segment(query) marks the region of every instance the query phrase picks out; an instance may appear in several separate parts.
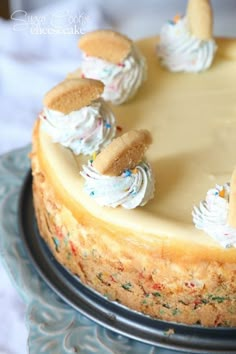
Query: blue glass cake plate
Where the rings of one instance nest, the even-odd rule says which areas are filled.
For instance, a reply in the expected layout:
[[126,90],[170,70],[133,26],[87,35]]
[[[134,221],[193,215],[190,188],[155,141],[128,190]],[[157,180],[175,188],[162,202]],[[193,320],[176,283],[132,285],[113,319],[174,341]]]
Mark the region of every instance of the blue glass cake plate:
[[28,344],[30,353],[62,354],[66,353],[101,354],[146,354],[215,353],[236,353],[236,329],[219,328],[209,329],[154,320],[110,301],[81,284],[78,278],[74,276],[56,262],[50,251],[40,237],[35,220],[32,202],[31,181],[28,155],[30,146],[22,149],[11,152],[0,157],[0,249],[1,259],[13,283],[27,305],[26,319],[29,330]]

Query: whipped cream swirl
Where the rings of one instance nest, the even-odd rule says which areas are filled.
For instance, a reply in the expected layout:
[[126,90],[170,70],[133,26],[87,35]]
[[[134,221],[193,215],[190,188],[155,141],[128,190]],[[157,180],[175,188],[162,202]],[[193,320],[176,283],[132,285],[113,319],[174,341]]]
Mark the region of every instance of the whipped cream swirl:
[[196,227],[197,228],[204,231],[218,242],[225,248],[236,247],[236,229],[227,224],[227,220],[229,207],[229,201],[230,185],[231,184],[227,183],[222,186],[218,185],[217,184],[215,188],[208,191],[206,196],[206,200],[201,202],[199,208],[195,206],[192,213],[193,217],[193,221]]
[[160,42],[157,47],[157,53],[160,58],[163,65],[173,72],[183,71],[188,72],[200,72],[206,70],[211,66],[217,47],[215,42],[213,39],[209,40],[202,40],[197,38],[191,34],[188,28],[187,19],[182,17],[178,22],[169,21],[163,27],[160,34]]
[[102,175],[92,167],[92,161],[89,161],[87,166],[83,166],[83,170],[81,174],[85,179],[85,190],[99,205],[113,207],[121,206],[127,209],[132,209],[138,206],[143,206],[154,196],[154,177],[150,165],[143,161],[132,170],[126,170],[119,176],[112,176]]
[[138,89],[146,78],[147,74],[147,69],[146,60],[139,51],[138,48],[133,45],[130,53],[123,62],[116,64],[94,57],[84,55],[81,67],[82,73],[85,77],[99,80],[103,82],[105,86],[104,91],[102,96],[106,101],[110,101],[114,104],[120,104],[133,97]]
[[89,155],[96,151],[98,151],[110,143],[115,136],[116,132],[116,125],[115,118],[109,107],[107,105],[102,99],[98,99],[88,106],[83,107],[79,110],[71,112],[65,115],[63,113],[45,108],[43,113],[40,116],[42,123],[42,127],[55,143],[59,143],[66,147],[70,148],[76,155],[80,154]]

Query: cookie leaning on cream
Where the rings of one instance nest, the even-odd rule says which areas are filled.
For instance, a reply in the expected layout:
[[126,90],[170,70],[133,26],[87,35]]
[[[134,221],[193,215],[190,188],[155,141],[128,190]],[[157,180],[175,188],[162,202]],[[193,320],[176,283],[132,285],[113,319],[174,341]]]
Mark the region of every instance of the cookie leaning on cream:
[[116,207],[120,205],[127,209],[132,209],[146,204],[154,195],[154,178],[152,170],[150,166],[144,159],[144,154],[152,140],[150,133],[146,130],[132,130],[115,139],[103,150],[97,156],[94,161],[90,160],[87,166],[83,166],[83,170],[81,173],[85,180],[85,190],[99,205],[104,206]]
[[212,64],[217,47],[213,38],[212,32],[213,30],[213,16],[211,6],[209,0],[189,0],[186,16],[182,18],[180,17],[174,19],[174,21],[168,21],[163,27],[160,34],[160,41],[157,46],[157,54],[161,61],[161,62],[168,70],[176,72],[180,71],[189,72],[200,72],[208,69]]
[[44,98],[44,110],[40,117],[42,121],[42,127],[55,143],[59,143],[66,147],[70,148],[75,154],[83,154],[87,155],[99,150],[103,147],[110,143],[115,136],[116,132],[115,118],[110,109],[101,97],[104,87],[103,83],[99,81],[91,79],[81,79],[72,79],[63,81],[48,92]]
[[206,198],[201,202],[199,207],[194,207],[192,214],[193,216],[193,221],[196,227],[212,237],[216,241],[224,248],[231,248],[236,247],[236,168],[233,172],[230,183],[226,183],[223,185],[217,185],[209,190],[207,192]]
[[132,130],[115,139],[110,145],[97,156],[94,162],[94,167],[102,174],[113,176],[119,175],[126,169],[131,169],[135,168],[142,159],[145,152],[149,145],[151,144],[152,140],[150,133],[146,130]]
[[104,91],[102,96],[106,101],[110,101],[114,104],[121,104],[130,99],[135,95],[138,89],[146,78],[147,67],[145,59],[134,43],[127,37],[119,33],[109,30],[99,30],[85,34],[79,41],[79,47],[84,54],[80,72],[76,71],[68,77],[73,77],[78,75],[99,80],[103,82],[105,86]]

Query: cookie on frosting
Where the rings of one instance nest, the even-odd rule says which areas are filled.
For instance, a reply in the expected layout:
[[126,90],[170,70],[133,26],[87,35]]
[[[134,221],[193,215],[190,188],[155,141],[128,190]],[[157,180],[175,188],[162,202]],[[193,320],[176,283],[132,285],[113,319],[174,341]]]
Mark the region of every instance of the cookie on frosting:
[[98,30],[98,31],[87,33],[79,40],[79,47],[83,53],[83,59],[81,65],[81,71],[69,74],[69,77],[76,77],[77,75],[81,75],[81,77],[91,78],[102,81],[105,86],[104,91],[102,96],[105,101],[109,101],[114,104],[122,104],[133,97],[146,78],[147,70],[146,60],[137,47],[129,38],[119,33],[109,30]]
[[211,6],[209,0],[189,0],[186,16],[182,17],[175,17],[173,21],[167,21],[162,28],[160,34],[160,40],[157,46],[157,54],[161,61],[161,64],[169,70],[173,72],[201,72],[210,68],[214,59],[217,48],[217,45],[212,37],[213,17]]
[[107,175],[114,176],[118,176],[126,169],[132,169],[136,167],[140,161],[142,161],[144,153],[152,141],[151,134],[146,130],[132,130],[113,140],[96,158],[93,163],[93,167],[102,174]]
[[102,95],[104,87],[103,83],[97,80],[89,79],[78,78],[76,79],[70,79],[63,81],[46,93],[45,97],[43,102],[45,107],[52,110],[58,111],[62,113],[67,114],[73,111],[79,110],[79,109],[88,105],[93,101],[97,99]]
[[202,40],[208,40],[212,39],[213,23],[213,18],[211,5],[209,0],[190,0],[188,4],[187,13],[187,18],[190,32],[196,37]]
[[99,30],[92,32],[88,33],[81,37],[78,44],[80,49],[89,56],[96,57],[107,61],[116,64],[124,60],[127,56],[131,50],[132,41],[127,37],[117,32],[109,30]]
[[56,86],[45,95],[44,102],[44,109],[40,116],[42,129],[50,136],[53,142],[58,143],[71,150],[76,155],[89,155],[94,152],[98,152],[112,141],[116,134],[116,123],[114,114],[101,96],[104,86],[102,82],[91,79],[69,79],[62,82]]

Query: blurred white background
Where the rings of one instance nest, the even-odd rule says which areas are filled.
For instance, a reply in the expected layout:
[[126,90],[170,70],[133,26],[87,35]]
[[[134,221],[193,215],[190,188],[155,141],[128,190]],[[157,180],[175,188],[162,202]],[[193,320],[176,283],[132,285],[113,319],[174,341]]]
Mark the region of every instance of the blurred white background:
[[[88,0],[51,1],[47,0],[10,0],[10,14],[13,19],[8,21],[0,18],[0,100],[1,104],[0,117],[0,154],[30,143],[33,123],[42,105],[42,98],[45,92],[65,77],[67,73],[79,67],[80,61],[80,55],[77,45],[79,34],[45,34],[52,27],[62,31],[76,29],[84,32],[98,28],[113,28],[126,34],[134,39],[158,34],[161,26],[167,19],[171,19],[176,13],[184,14],[187,1],[181,0]],[[27,332],[24,323],[24,306],[8,279],[3,269],[0,267],[0,319],[5,319],[0,321],[0,354],[22,354],[27,352],[26,348]],[[227,36],[236,36],[236,0],[212,0],[215,16],[215,22],[214,31],[216,35]]]

